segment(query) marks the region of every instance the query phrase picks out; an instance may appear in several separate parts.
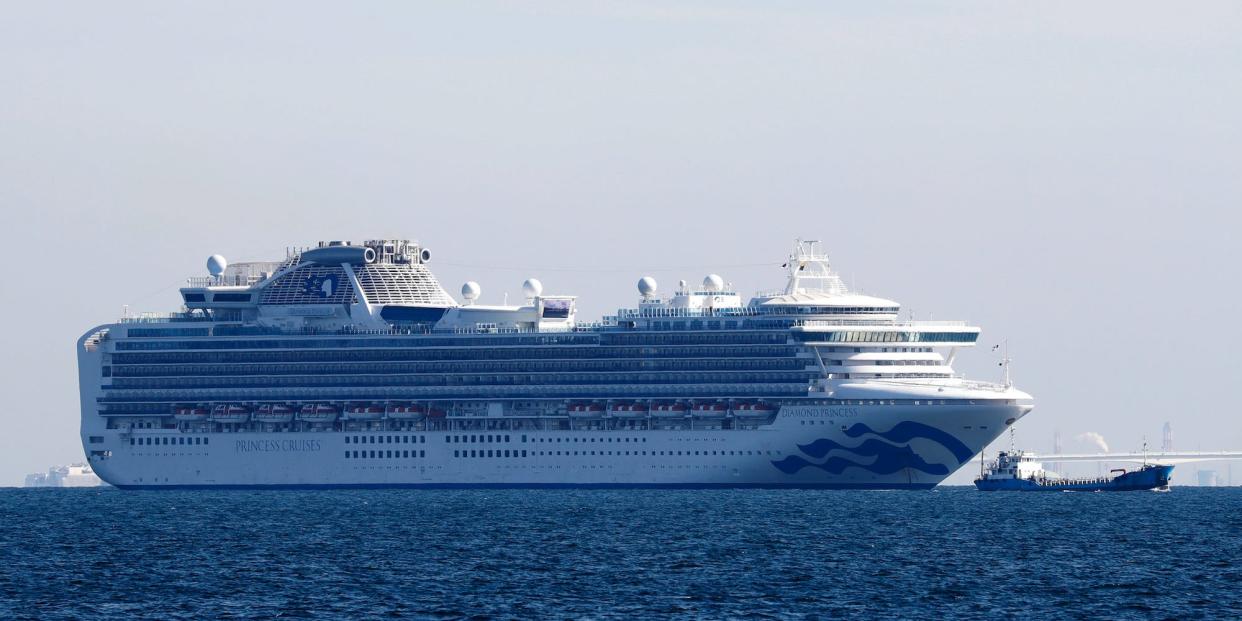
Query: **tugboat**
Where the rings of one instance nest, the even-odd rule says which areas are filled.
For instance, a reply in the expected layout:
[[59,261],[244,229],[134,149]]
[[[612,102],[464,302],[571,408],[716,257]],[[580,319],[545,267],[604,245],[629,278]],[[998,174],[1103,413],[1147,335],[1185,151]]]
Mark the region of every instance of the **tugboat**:
[[1065,478],[1054,472],[1044,470],[1041,463],[1032,454],[1012,450],[1002,451],[988,470],[975,480],[976,487],[982,491],[1112,491],[1167,490],[1171,479],[1173,465],[1144,464],[1136,470],[1113,469],[1107,477],[1077,479]]

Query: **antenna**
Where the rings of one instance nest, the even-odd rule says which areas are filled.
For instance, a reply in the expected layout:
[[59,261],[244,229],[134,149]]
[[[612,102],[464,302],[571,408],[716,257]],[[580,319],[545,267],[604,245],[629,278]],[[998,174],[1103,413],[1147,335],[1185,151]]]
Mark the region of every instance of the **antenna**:
[[1013,384],[1011,376],[1010,365],[1012,361],[1009,355],[1007,338],[1003,342],[1002,358],[1000,364],[1003,369],[1003,383],[1006,388],[1012,388]]

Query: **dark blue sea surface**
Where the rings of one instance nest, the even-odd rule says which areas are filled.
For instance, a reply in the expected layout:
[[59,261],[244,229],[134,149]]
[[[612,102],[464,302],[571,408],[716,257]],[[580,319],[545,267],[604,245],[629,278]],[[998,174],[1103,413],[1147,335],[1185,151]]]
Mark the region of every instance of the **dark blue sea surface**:
[[8,619],[547,618],[1066,618],[1217,619],[1242,617],[1242,489],[1176,488],[1170,493],[983,493],[960,487],[924,492],[792,491],[592,491],[588,490],[418,491],[125,492],[116,490],[0,490],[0,617]]

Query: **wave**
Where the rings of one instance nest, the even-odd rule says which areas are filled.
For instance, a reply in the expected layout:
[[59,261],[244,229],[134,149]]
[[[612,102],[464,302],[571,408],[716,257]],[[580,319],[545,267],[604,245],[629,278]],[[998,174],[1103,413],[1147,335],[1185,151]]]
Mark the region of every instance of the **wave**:
[[830,439],[822,438],[805,445],[798,445],[799,451],[814,459],[822,459],[834,450],[850,453],[858,457],[876,457],[869,463],[860,463],[838,455],[818,464],[796,454],[771,463],[785,474],[793,474],[807,467],[819,468],[833,474],[840,474],[847,468],[856,467],[878,474],[888,475],[906,469],[913,469],[934,475],[946,475],[951,472],[946,465],[929,463],[917,454],[908,446],[899,446],[889,443],[906,443],[915,438],[927,439],[939,443],[952,453],[960,465],[970,459],[973,454],[966,445],[953,436],[941,430],[924,424],[911,421],[903,421],[886,432],[877,432],[864,423],[856,423],[843,432],[849,437],[857,438],[869,433],[883,439],[869,438],[857,446],[849,447]]

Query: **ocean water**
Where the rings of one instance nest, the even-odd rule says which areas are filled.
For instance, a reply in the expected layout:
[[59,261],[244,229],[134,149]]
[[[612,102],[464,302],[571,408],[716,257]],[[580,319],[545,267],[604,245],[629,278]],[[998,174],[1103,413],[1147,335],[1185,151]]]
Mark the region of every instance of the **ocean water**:
[[455,490],[127,492],[115,490],[0,490],[0,619],[162,619],[625,618],[911,618],[1062,618],[1217,619],[1242,617],[1242,489],[1176,488],[1168,493],[981,493],[963,487],[924,492],[790,491]]

